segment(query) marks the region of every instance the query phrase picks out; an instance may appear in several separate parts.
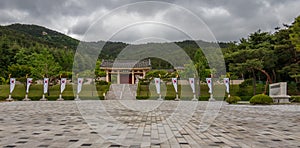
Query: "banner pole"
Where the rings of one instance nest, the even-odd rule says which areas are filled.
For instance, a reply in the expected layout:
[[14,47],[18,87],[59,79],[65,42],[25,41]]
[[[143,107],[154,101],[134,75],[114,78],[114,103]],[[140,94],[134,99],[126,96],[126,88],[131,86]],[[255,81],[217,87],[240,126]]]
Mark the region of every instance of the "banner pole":
[[29,90],[28,86],[29,88],[28,83],[28,74],[26,74],[26,85],[25,90],[26,88],[25,92],[26,90],[25,99],[24,97],[23,101],[30,101],[30,99],[28,97],[28,91],[30,90],[27,91],[28,88]]
[[62,97],[61,84],[62,84],[61,80],[62,82],[61,75],[60,73],[60,94],[58,99],[56,100],[59,101],[63,101],[64,99]]
[[[9,101],[14,101],[12,97],[11,96],[11,90],[9,88],[9,95],[7,99],[5,100],[7,101],[11,102]],[[10,82],[11,83],[10,77],[11,79],[11,74],[9,74],[9,78],[8,78]],[[10,85],[11,85],[12,84],[10,84]]]
[[[43,74],[43,94],[41,99],[39,100],[42,101],[47,101],[47,99],[45,97],[45,91],[44,93],[45,87],[44,89],[45,85],[45,76]],[[48,91],[48,86],[47,88]],[[47,84],[48,85],[48,81]]]
[[209,101],[215,101],[215,99],[213,97],[213,74],[211,74],[211,90],[210,97]]

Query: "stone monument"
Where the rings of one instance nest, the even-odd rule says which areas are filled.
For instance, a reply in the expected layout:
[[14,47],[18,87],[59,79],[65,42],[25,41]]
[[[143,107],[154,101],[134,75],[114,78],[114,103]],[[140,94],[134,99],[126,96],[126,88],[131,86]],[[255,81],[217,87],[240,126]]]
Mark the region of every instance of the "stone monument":
[[281,82],[277,83],[271,84],[269,86],[269,95],[273,100],[274,103],[290,103],[289,100],[290,96],[288,95],[287,94],[287,82]]

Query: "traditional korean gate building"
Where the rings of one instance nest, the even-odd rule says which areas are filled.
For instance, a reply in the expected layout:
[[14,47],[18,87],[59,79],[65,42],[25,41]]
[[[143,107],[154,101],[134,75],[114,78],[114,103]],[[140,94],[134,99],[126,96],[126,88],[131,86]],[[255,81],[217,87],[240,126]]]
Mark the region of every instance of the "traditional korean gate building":
[[136,83],[138,78],[144,78],[146,74],[150,69],[151,71],[151,63],[150,59],[148,59],[139,61],[133,60],[102,60],[102,62],[99,68],[105,70],[106,74],[106,80],[107,82],[111,82],[112,80],[112,75],[116,75],[117,79],[116,83],[119,84],[134,84]]

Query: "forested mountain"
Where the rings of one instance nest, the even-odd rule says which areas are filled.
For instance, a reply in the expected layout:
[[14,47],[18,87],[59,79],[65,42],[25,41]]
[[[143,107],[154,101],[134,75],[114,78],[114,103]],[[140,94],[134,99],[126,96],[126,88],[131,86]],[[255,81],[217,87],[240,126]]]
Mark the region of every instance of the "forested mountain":
[[[51,57],[52,55],[54,60],[57,64],[59,68],[56,69],[66,71],[70,71],[72,70],[74,54],[78,45],[80,41],[58,32],[49,29],[44,27],[35,25],[19,24],[14,24],[6,26],[0,26],[0,54],[5,56],[1,56],[0,60],[1,64],[0,69],[1,70],[0,75],[2,77],[7,78],[8,74],[15,73],[19,69],[27,69],[23,67],[26,66],[31,67],[30,62],[31,64],[33,57],[30,57],[35,53],[40,55],[45,54],[45,50]],[[121,51],[125,48],[129,46],[136,48],[142,49],[149,48],[152,44],[131,45],[121,42],[115,42],[107,41],[109,42],[100,41],[95,43],[90,43],[94,45],[92,46],[98,45],[99,47],[103,46],[103,49],[99,55],[99,59],[112,59],[116,58]],[[186,40],[188,41],[184,41],[169,43],[154,43],[154,44],[175,45],[185,50],[188,55],[194,60],[194,55],[198,49],[200,49],[199,45],[202,47],[215,47],[219,46],[226,47],[227,43],[219,44],[201,41],[190,41]],[[154,69],[162,69],[173,68],[169,63],[162,60],[156,58],[152,58],[152,64]],[[20,73],[25,73],[23,72],[17,72]]]
[[33,42],[37,42],[41,43],[46,44],[50,47],[61,48],[68,48],[74,50],[77,48],[79,41],[75,39],[63,34],[56,31],[51,30],[41,26],[34,25],[16,24],[12,24],[4,27],[17,33],[22,34],[27,37],[31,37],[34,39]]

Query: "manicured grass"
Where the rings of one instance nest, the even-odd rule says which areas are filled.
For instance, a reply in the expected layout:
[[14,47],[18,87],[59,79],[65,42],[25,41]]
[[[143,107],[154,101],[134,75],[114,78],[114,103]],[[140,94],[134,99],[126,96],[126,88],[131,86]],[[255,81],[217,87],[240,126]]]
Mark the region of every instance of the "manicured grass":
[[[233,96],[240,96],[243,101],[249,101],[252,96],[253,92],[252,88],[251,86],[244,88],[239,88],[239,85],[230,85],[230,95]],[[146,96],[150,96],[154,98],[157,98],[158,96],[156,92],[156,89],[154,85],[140,85],[138,90],[137,95],[145,98]],[[178,87],[179,97],[182,99],[189,99],[193,98],[193,94],[190,85],[179,85]],[[227,93],[225,93],[225,86],[223,85],[214,85],[213,90],[214,94],[213,94],[215,99],[219,100],[223,100],[227,97]],[[162,96],[166,96],[166,98],[173,98],[174,99],[176,95],[173,85],[171,84],[166,85],[162,84],[161,87],[161,92]],[[204,101],[208,100],[210,96],[208,87],[206,84],[201,84],[199,89],[199,86],[197,86],[196,90],[200,90],[200,93],[199,100]],[[262,86],[258,85],[256,90],[258,94],[263,92],[263,84]],[[196,91],[197,97],[199,93],[199,92]]]
[[[107,91],[110,87],[107,85],[97,85],[96,88],[92,85],[83,85],[82,90],[79,95],[82,97],[87,98],[95,98],[95,96],[103,97],[103,93]],[[31,87],[30,85],[30,90],[28,96],[31,100],[38,100],[42,97],[43,91],[43,85],[32,85]],[[73,100],[75,95],[76,97],[76,91],[77,87],[78,86],[74,85],[74,89],[72,85],[67,85],[62,95],[64,99],[69,100]],[[25,94],[25,86],[23,85],[16,85],[14,90],[12,94],[12,97],[16,100],[21,100],[24,98]],[[60,91],[60,87],[59,85],[56,85],[49,87],[49,93],[45,96],[50,100],[55,100],[59,97]],[[9,93],[9,85],[0,85],[0,100],[4,100],[8,97]]]

